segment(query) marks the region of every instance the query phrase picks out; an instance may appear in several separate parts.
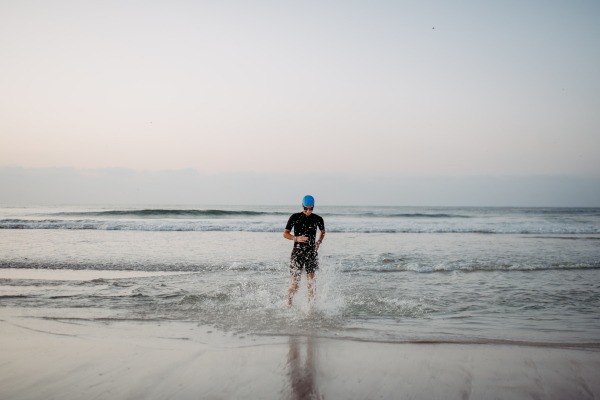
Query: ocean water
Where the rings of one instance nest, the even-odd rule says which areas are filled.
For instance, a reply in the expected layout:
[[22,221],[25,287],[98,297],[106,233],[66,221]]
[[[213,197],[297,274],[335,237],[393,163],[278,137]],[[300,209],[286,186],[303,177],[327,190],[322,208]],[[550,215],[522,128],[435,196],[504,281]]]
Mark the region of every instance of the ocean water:
[[319,254],[321,267],[317,275],[317,306],[308,308],[305,276],[292,308],[285,306],[289,276],[288,267],[292,243],[281,236],[288,217],[301,207],[253,206],[33,206],[1,205],[0,210],[0,305],[24,316],[62,320],[133,321],[180,321],[238,334],[269,335],[307,335],[369,341],[404,342],[533,343],[562,346],[600,346],[600,208],[454,208],[432,207],[316,207],[315,212],[325,219],[327,235]]

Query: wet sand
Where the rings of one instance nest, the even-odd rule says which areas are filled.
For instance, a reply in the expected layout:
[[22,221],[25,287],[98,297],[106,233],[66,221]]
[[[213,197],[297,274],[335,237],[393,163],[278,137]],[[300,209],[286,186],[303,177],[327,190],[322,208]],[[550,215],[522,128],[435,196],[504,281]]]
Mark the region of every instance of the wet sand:
[[0,399],[304,399],[311,398],[334,399],[464,399],[468,398],[481,399],[591,399],[600,397],[600,350],[592,348],[566,348],[522,345],[378,343],[299,336],[258,336],[221,332],[191,323],[142,322],[80,319],[44,319],[19,316],[19,309],[0,309]]

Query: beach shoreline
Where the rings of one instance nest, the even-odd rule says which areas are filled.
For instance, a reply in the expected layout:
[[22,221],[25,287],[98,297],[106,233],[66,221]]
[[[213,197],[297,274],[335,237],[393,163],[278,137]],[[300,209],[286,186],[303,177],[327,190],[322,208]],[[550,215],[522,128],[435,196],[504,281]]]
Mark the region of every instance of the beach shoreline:
[[600,398],[599,290],[600,274],[600,209],[431,207],[323,207],[318,210],[327,221],[328,235],[320,251],[316,302],[309,308],[305,274],[291,308],[287,304],[291,242],[281,238],[286,218],[297,207],[233,206],[149,209],[145,206],[106,206],[0,207],[0,297],[0,399],[395,399],[462,399],[466,398],[527,399]]
[[351,399],[376,398],[442,398],[446,399],[481,398],[530,399],[596,398],[600,396],[600,351],[596,348],[577,348],[502,344],[386,343],[303,336],[270,336],[218,331],[213,328],[193,323],[160,321],[59,320],[20,316],[17,309],[3,308],[0,312],[0,397],[8,399],[53,399],[107,398],[182,399],[194,398],[215,399],[257,398],[268,399],[338,398]]

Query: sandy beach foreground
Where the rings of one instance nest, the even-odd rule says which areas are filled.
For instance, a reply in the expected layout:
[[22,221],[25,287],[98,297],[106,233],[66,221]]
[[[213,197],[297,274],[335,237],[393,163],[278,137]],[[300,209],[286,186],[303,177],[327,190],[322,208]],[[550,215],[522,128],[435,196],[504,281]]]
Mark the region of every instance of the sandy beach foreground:
[[17,309],[3,309],[0,313],[0,399],[244,399],[297,399],[310,398],[333,399],[487,399],[591,399],[600,397],[600,351],[596,349],[514,345],[379,343],[301,336],[258,336],[221,332],[191,323],[128,322],[104,320],[44,319],[20,316]]

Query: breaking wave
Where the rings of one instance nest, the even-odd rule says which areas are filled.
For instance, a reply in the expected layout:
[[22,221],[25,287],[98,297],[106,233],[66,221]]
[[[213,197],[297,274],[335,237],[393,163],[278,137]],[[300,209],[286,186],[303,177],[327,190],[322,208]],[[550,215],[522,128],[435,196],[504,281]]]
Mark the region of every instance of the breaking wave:
[[[63,217],[112,217],[143,218],[175,218],[198,219],[225,218],[236,218],[270,216],[289,216],[291,212],[236,210],[206,209],[135,209],[129,210],[88,211],[82,212],[62,212],[50,214],[50,216]],[[320,215],[333,217],[340,216],[351,218],[471,218],[470,216],[457,214],[439,213],[389,213],[373,212],[341,213],[321,212]]]
[[287,215],[287,213],[273,212],[245,211],[237,211],[213,209],[202,210],[196,209],[141,209],[137,210],[115,210],[105,211],[83,212],[63,212],[51,214],[58,216],[89,217],[117,217],[168,218],[199,218],[232,217],[247,217],[267,215]]
[[[537,222],[499,222],[476,220],[463,220],[439,221],[435,223],[430,223],[423,221],[382,220],[376,221],[343,221],[329,220],[326,228],[328,232],[343,233],[471,233],[494,234],[600,234],[600,225],[590,224],[563,223],[559,222],[551,223],[545,221]],[[76,220],[62,219],[1,219],[0,224],[0,229],[56,229],[79,230],[172,231],[230,231],[253,232],[281,232],[285,226],[285,220],[172,220],[105,220],[83,219]]]

